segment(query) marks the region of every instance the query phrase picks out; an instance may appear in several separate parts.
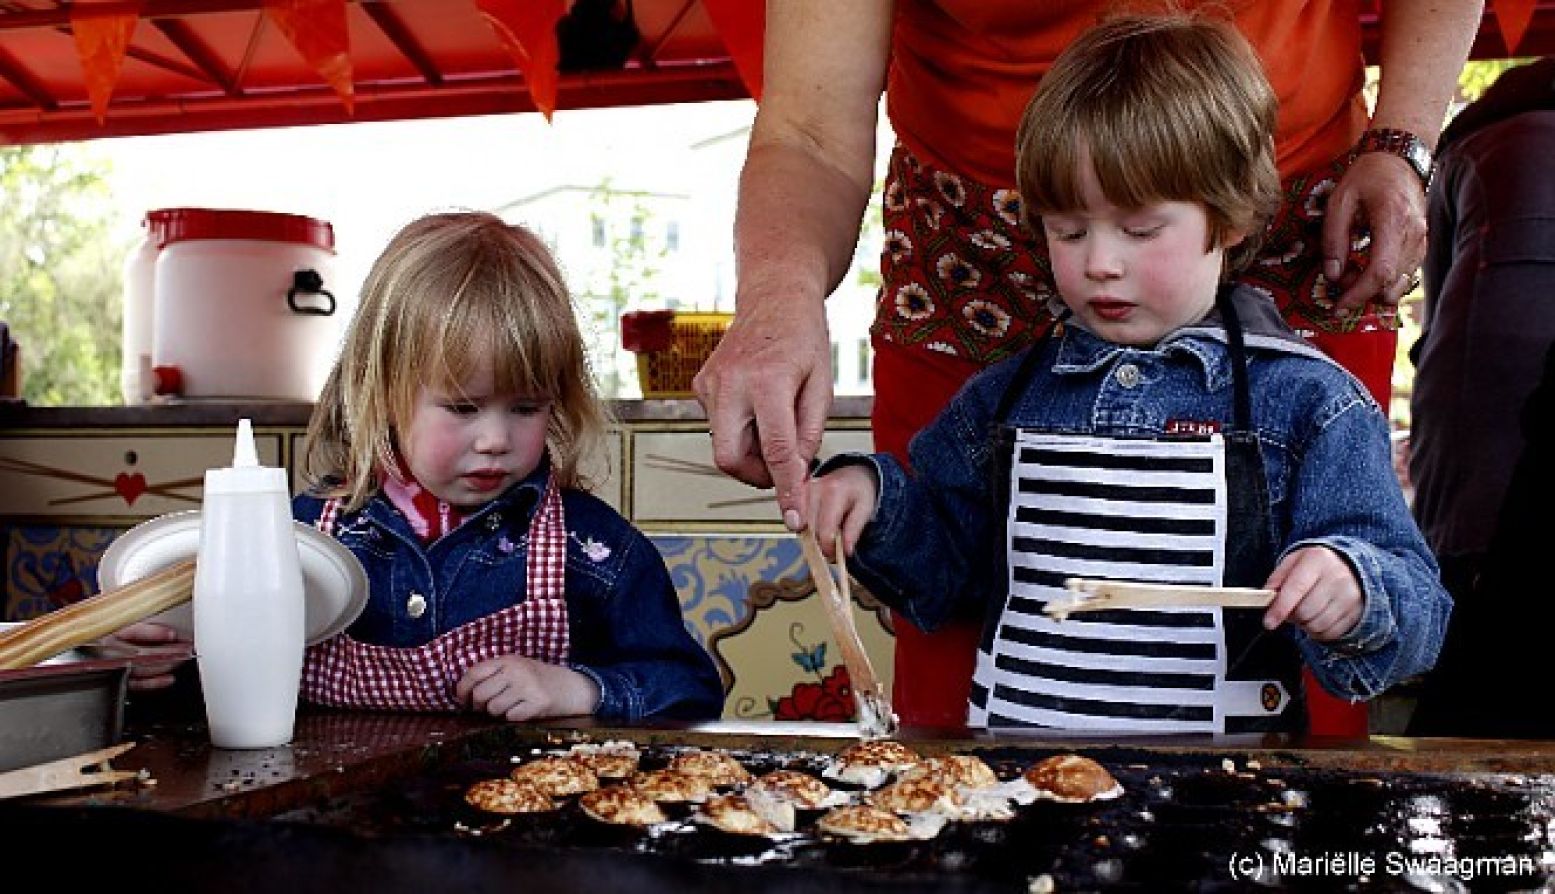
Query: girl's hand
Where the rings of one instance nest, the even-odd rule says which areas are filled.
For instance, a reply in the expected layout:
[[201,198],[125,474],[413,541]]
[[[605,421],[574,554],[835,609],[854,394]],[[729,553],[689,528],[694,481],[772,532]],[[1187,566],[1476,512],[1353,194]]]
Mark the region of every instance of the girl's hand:
[[1329,642],[1340,638],[1352,630],[1361,617],[1364,606],[1364,595],[1349,565],[1340,555],[1324,547],[1312,546],[1299,549],[1286,556],[1271,574],[1265,586],[1278,592],[1264,616],[1264,627],[1272,630],[1288,619],[1318,642]]
[[456,697],[471,709],[511,721],[520,721],[554,717],[591,715],[598,705],[600,693],[593,680],[577,671],[517,655],[508,655],[483,661],[469,668],[456,686]]
[[174,671],[191,657],[191,643],[180,639],[177,631],[166,625],[150,622],[140,622],[121,629],[108,638],[140,650],[142,655],[167,654],[168,661],[147,661],[143,658],[132,663],[128,687],[136,692],[161,689],[171,686],[174,681]]
[[808,506],[808,526],[813,529],[823,552],[831,561],[836,562],[835,543],[838,533],[842,535],[846,554],[851,556],[865,527],[872,518],[878,496],[879,487],[873,467],[862,465],[847,465],[836,469],[821,477],[811,479],[807,486]]

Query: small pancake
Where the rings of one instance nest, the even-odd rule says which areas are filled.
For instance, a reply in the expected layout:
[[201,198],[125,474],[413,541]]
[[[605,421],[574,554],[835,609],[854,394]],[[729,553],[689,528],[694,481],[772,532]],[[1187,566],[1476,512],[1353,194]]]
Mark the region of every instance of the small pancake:
[[981,758],[970,755],[949,755],[929,758],[902,773],[902,779],[931,778],[951,785],[974,789],[988,788],[1000,784],[996,774]]
[[565,756],[567,759],[579,761],[590,768],[598,778],[625,779],[631,776],[637,770],[641,754],[630,742],[609,742],[602,745],[582,744],[574,745]]
[[956,814],[962,801],[954,785],[941,780],[925,777],[899,780],[873,793],[867,801],[875,807],[897,813],[917,813],[935,811],[950,815]]
[[739,795],[722,795],[709,798],[699,809],[696,816],[697,821],[705,823],[727,833],[739,835],[755,835],[766,836],[776,834],[779,830],[775,825],[757,811],[746,797]]
[[1089,758],[1073,754],[1051,756],[1041,761],[1024,772],[1023,777],[1042,797],[1069,802],[1081,802],[1114,797],[1122,793],[1122,788],[1113,776],[1100,764]]
[[907,824],[893,813],[868,805],[851,805],[832,809],[817,822],[817,829],[826,834],[843,838],[856,843],[907,841],[912,837]]
[[756,780],[754,787],[785,799],[802,809],[819,809],[832,794],[832,790],[822,781],[806,773],[794,770],[780,769],[767,773]]
[[549,757],[537,759],[514,768],[509,776],[516,781],[529,783],[551,797],[558,797],[590,791],[599,788],[599,781],[594,772],[581,762],[566,758]]
[[712,784],[705,778],[670,769],[634,773],[630,780],[630,787],[655,801],[671,803],[702,802],[712,793]]
[[579,806],[585,814],[594,819],[609,824],[642,827],[667,821],[665,815],[651,798],[626,786],[614,785],[587,792],[580,797]]
[[898,742],[887,740],[871,740],[856,743],[838,754],[837,759],[840,764],[851,767],[877,767],[890,772],[898,771],[919,763],[922,759],[920,755]]
[[682,753],[673,758],[669,763],[669,768],[686,774],[706,779],[711,785],[716,787],[742,784],[751,781],[751,774],[737,761],[726,753],[700,750]]
[[501,778],[477,781],[466,792],[464,798],[469,805],[484,812],[506,815],[547,812],[556,809],[550,798],[532,784]]

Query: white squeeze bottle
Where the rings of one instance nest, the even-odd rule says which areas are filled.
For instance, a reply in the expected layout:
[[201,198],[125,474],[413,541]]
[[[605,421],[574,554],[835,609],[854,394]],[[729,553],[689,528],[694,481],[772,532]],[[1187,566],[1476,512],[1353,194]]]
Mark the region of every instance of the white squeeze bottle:
[[259,466],[250,419],[239,420],[232,467],[206,471],[200,537],[193,592],[194,642],[212,744],[224,748],[262,748],[286,744],[292,740],[304,649],[305,597],[285,469]]

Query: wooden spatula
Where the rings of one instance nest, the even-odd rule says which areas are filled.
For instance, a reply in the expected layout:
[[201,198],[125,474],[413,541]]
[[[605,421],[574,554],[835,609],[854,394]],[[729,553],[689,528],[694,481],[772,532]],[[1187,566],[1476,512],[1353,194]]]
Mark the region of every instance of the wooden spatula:
[[1266,589],[1127,582],[1078,578],[1070,578],[1065,581],[1065,589],[1074,594],[1072,598],[1050,601],[1043,609],[1044,613],[1061,620],[1070,613],[1111,609],[1185,607],[1192,606],[1265,608],[1275,597],[1275,591]]
[[839,563],[835,580],[812,529],[807,529],[799,535],[801,548],[826,612],[827,619],[841,652],[857,707],[857,718],[861,738],[872,739],[889,737],[897,731],[897,721],[860,639],[852,614],[851,587],[845,565],[840,559],[843,555],[843,540],[838,536],[836,547]]
[[140,773],[133,771],[114,771],[107,762],[134,747],[136,743],[130,742],[92,752],[19,769],[0,774],[0,799],[25,796],[113,783],[138,777]]

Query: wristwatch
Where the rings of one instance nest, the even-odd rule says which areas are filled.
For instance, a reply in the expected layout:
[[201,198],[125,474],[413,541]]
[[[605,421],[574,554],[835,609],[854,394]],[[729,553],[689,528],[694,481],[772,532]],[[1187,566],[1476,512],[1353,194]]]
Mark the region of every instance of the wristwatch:
[[1364,132],[1352,152],[1356,156],[1371,152],[1384,152],[1397,156],[1408,163],[1420,179],[1424,188],[1428,193],[1434,171],[1434,163],[1432,152],[1420,138],[1411,132],[1399,129],[1375,128]]

